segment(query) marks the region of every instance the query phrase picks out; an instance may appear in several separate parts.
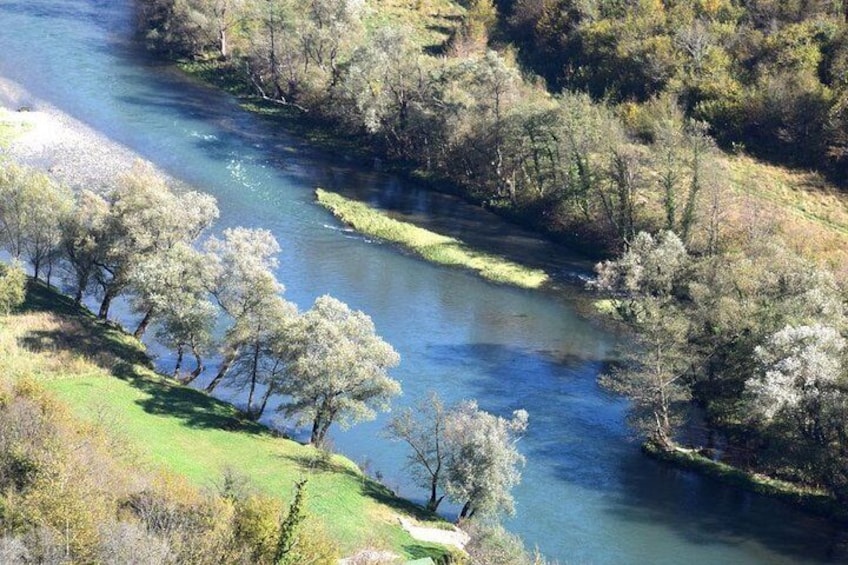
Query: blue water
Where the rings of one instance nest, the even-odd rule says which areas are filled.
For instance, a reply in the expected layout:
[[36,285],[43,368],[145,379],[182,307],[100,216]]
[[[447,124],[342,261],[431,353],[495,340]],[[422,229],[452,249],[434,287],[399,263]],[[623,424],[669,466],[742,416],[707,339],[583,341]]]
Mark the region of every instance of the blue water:
[[[379,164],[323,154],[239,109],[231,97],[190,82],[168,67],[154,63],[132,46],[131,2],[99,0],[2,0],[0,8],[0,74],[25,86],[37,100],[47,101],[133,149],[179,179],[216,196],[223,214],[217,229],[238,225],[271,229],[283,245],[279,274],[289,299],[306,309],[317,296],[329,293],[372,315],[380,334],[397,348],[404,361],[394,373],[405,389],[399,404],[412,404],[433,388],[450,401],[475,397],[484,409],[505,415],[522,406],[530,412],[530,430],[518,445],[527,459],[523,482],[515,491],[517,513],[506,525],[548,556],[564,563],[782,563],[837,561],[846,554],[831,555],[838,536],[829,525],[782,504],[657,464],[643,456],[624,425],[625,402],[599,389],[595,378],[611,355],[615,339],[575,313],[573,292],[550,294],[494,286],[466,273],[433,266],[345,230],[312,201],[315,186],[340,190],[429,224],[433,224],[559,272],[579,271],[586,263],[451,198],[432,195],[408,182],[380,172]],[[403,479],[403,450],[378,436],[386,417],[332,435],[335,448],[381,474],[399,493],[419,501],[426,494]]]

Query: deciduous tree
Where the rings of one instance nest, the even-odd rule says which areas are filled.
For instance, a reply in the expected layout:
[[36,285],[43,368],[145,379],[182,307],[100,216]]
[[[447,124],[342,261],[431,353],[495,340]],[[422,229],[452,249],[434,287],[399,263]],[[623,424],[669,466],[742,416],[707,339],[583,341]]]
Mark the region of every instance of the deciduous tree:
[[303,314],[290,339],[291,359],[288,378],[282,389],[291,399],[281,407],[286,416],[296,416],[300,423],[311,423],[310,443],[319,445],[323,442],[331,425],[335,422],[347,427],[359,421],[373,419],[377,410],[388,410],[390,399],[401,392],[400,384],[388,376],[387,370],[399,364],[400,358],[393,348],[376,334],[373,322],[367,315],[359,311],[353,311],[345,304],[329,296],[322,296],[317,299],[311,309]]

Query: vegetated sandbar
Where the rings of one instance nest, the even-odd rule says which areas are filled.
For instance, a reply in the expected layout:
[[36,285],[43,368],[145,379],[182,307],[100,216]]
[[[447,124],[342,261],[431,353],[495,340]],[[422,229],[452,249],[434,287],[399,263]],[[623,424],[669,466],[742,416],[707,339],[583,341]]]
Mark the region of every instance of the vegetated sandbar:
[[469,269],[491,281],[531,289],[539,288],[549,282],[549,277],[544,271],[523,266],[498,256],[473,250],[460,240],[433,232],[411,224],[390,218],[386,214],[363,203],[352,200],[341,195],[318,188],[315,192],[318,203],[329,210],[339,219],[361,233],[397,244],[432,262],[445,265]]

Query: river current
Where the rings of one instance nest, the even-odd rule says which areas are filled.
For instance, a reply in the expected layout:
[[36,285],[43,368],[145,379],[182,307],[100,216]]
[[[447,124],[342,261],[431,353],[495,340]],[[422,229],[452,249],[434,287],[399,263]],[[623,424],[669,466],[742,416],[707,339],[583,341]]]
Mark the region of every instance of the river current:
[[[598,388],[596,377],[613,354],[616,339],[576,313],[574,292],[533,292],[492,285],[466,273],[434,266],[346,230],[312,201],[317,185],[354,196],[418,221],[566,275],[586,270],[589,264],[448,196],[432,194],[408,181],[380,171],[380,164],[326,155],[242,111],[230,96],[191,82],[172,69],[150,60],[134,45],[131,0],[1,0],[0,5],[0,74],[143,156],[177,178],[217,197],[222,215],[216,229],[239,225],[271,229],[282,245],[280,276],[288,298],[304,309],[326,292],[373,316],[378,332],[400,352],[403,364],[392,373],[404,386],[400,405],[413,404],[430,390],[438,390],[447,401],[475,398],[484,409],[506,416],[519,407],[529,410],[531,427],[519,445],[527,460],[522,483],[515,491],[517,514],[505,524],[548,557],[564,563],[762,563],[837,562],[848,557],[834,550],[837,533],[826,523],[783,504],[656,463],[642,455],[624,423],[626,402]],[[426,494],[403,478],[403,448],[379,436],[385,418],[332,434],[335,449],[359,462],[404,496],[420,501]]]

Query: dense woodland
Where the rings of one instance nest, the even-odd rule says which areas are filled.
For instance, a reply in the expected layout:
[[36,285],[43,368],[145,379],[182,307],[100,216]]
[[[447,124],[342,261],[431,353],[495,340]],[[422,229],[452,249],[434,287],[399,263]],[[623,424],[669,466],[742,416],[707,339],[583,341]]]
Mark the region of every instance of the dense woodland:
[[469,198],[598,254],[617,252],[620,258],[599,264],[596,287],[609,294],[615,314],[638,330],[637,342],[603,381],[633,399],[632,421],[651,442],[670,452],[678,449],[680,425],[704,429],[705,453],[746,469],[819,488],[843,501],[848,500],[848,381],[845,264],[825,261],[827,225],[796,237],[756,209],[760,202],[734,198],[725,150],[745,152],[790,165],[812,167],[844,182],[848,125],[848,9],[842,1],[705,0],[682,2],[671,0],[470,0],[456,3],[419,0],[413,7],[425,21],[440,20],[435,37],[413,21],[381,19],[381,3],[360,1],[146,0],[139,2],[139,27],[148,46],[175,59],[205,61],[252,95],[370,140],[374,149],[435,180],[448,180]]

